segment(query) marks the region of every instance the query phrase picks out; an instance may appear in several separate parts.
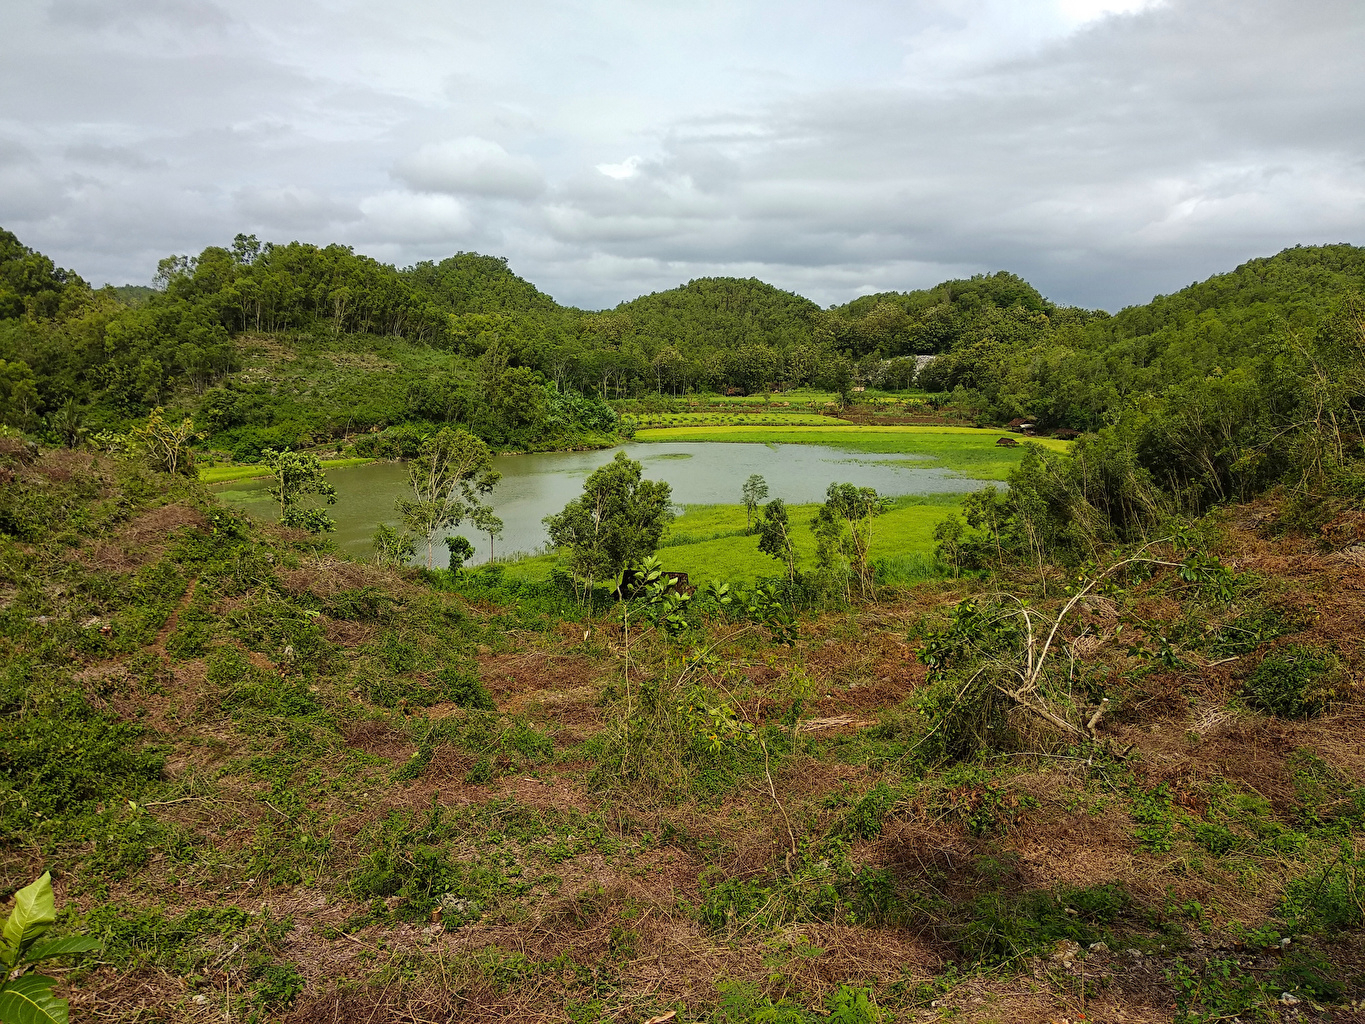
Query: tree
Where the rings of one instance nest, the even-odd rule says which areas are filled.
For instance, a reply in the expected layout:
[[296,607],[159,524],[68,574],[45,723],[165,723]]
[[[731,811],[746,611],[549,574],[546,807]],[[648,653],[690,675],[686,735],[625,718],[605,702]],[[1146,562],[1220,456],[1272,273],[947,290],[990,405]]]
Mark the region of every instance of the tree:
[[72,449],[77,448],[88,432],[83,411],[74,398],[69,398],[48,417],[48,427],[61,441],[65,448]]
[[544,521],[555,549],[568,550],[574,575],[584,581],[589,595],[595,582],[619,574],[624,568],[654,553],[668,524],[672,521],[671,488],[666,482],[643,480],[641,464],[618,452],[614,460],[593,472],[585,482],[582,496],[569,502],[559,514],[546,517]]
[[458,574],[466,563],[475,553],[473,546],[468,539],[461,535],[447,535],[444,540],[449,552],[449,558],[448,567],[452,573]]
[[775,498],[765,506],[759,519],[757,531],[759,537],[758,550],[785,563],[789,580],[794,580],[796,576],[794,547],[790,533],[789,515],[781,498]]
[[746,509],[746,530],[751,533],[753,529],[753,517],[758,507],[767,497],[769,492],[765,479],[760,474],[751,474],[742,487],[742,499]]
[[852,572],[858,577],[865,597],[872,596],[872,575],[869,559],[873,519],[887,510],[887,503],[873,488],[856,486],[850,483],[830,483],[826,499],[812,524],[817,540],[817,552],[822,568],[831,568],[839,555],[846,558]]
[[371,538],[375,548],[376,562],[381,566],[396,568],[402,567],[415,555],[416,545],[410,534],[405,531],[401,532],[386,524],[381,524]]
[[472,525],[480,532],[485,533],[489,536],[490,544],[490,564],[494,559],[493,543],[495,538],[500,538],[502,534],[504,523],[494,512],[493,508],[485,504],[475,506],[470,517]]
[[405,523],[415,535],[426,538],[428,569],[433,567],[433,535],[437,530],[459,525],[479,506],[478,495],[490,493],[501,476],[492,467],[492,454],[487,444],[467,431],[448,427],[424,438],[419,455],[409,463],[409,481],[414,493],[413,500],[400,499],[397,504]]
[[0,423],[22,427],[28,425],[40,401],[34,374],[27,363],[17,360],[8,362],[0,357]]
[[195,430],[191,418],[185,417],[178,426],[167,422],[161,408],[157,407],[152,411],[146,423],[131,430],[128,438],[154,468],[173,475],[179,474],[193,475],[194,469],[193,453],[189,445],[200,436]]
[[283,525],[313,533],[330,532],[335,529],[335,523],[322,508],[305,508],[300,503],[305,496],[314,495],[321,497],[327,505],[336,504],[336,490],[327,480],[320,462],[314,455],[286,450],[264,449],[261,454],[264,464],[269,467],[275,479],[268,492],[279,503],[281,512],[280,520]]

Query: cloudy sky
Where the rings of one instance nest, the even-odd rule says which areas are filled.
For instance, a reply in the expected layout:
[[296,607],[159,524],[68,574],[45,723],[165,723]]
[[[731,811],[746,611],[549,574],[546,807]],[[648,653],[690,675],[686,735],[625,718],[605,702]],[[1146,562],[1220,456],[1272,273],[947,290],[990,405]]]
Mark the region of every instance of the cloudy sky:
[[1296,243],[1365,242],[1365,4],[1357,0],[512,0],[219,0],[0,0],[0,224],[96,283],[148,283],[161,256],[227,243],[240,230],[271,240],[339,241],[399,266],[468,249],[508,256],[514,269],[562,301],[595,308],[707,274],[757,276],[825,303],[1000,268],[1021,273],[1056,301],[1118,309]]

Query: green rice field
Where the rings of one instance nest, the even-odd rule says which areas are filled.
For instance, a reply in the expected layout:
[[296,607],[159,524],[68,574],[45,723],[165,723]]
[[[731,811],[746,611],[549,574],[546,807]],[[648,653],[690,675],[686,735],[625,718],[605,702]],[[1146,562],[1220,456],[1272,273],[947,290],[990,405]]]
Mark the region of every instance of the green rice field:
[[[1008,432],[967,427],[902,425],[884,426],[831,425],[828,420],[818,425],[779,427],[757,425],[701,426],[686,425],[638,430],[637,441],[695,441],[755,443],[771,445],[790,444],[825,445],[858,452],[913,456],[915,465],[953,470],[980,480],[1003,481],[1022,458],[1022,447],[998,448],[995,442]],[[1071,442],[1042,438],[1031,438],[1028,442],[1055,451],[1065,451]]]

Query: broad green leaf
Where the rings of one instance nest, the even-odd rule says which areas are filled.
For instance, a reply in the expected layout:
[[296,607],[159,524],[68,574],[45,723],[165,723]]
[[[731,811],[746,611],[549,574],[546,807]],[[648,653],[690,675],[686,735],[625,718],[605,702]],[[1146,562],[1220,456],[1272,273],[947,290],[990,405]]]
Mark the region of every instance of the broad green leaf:
[[42,975],[28,974],[10,981],[0,992],[0,1020],[7,1024],[69,1024],[69,1008],[66,1000],[56,998],[52,993],[56,980]]
[[100,942],[92,937],[82,936],[72,936],[54,940],[30,948],[25,958],[30,963],[59,956],[95,951],[101,948]]
[[21,953],[26,945],[30,944],[44,933],[55,920],[55,905],[49,872],[45,873],[33,883],[16,894],[14,908],[3,930],[3,938],[8,947]]

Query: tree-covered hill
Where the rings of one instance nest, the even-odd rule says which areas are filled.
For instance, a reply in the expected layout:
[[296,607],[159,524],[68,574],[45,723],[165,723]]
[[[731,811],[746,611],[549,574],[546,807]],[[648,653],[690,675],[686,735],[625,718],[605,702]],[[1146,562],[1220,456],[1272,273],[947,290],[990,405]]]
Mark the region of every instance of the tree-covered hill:
[[155,290],[92,288],[5,232],[0,250],[0,421],[55,436],[58,412],[92,430],[122,426],[161,405],[185,412],[241,458],[265,444],[303,443],[410,424],[462,422],[496,445],[551,445],[610,426],[600,402],[655,394],[662,398],[697,391],[745,394],[812,386],[848,394],[853,386],[927,389],[983,424],[1026,418],[1047,429],[1095,430],[1144,408],[1149,415],[1216,387],[1260,408],[1267,406],[1277,367],[1335,320],[1365,285],[1365,249],[1344,245],[1292,248],[1115,315],[1056,305],[1016,275],[1000,271],[921,290],[868,295],[829,309],[754,279],[706,278],[594,313],[561,306],[494,257],[466,253],[400,270],[336,245],[269,244],[241,234],[230,245],[161,261]]
[[516,313],[558,316],[566,309],[509,269],[506,259],[469,252],[460,252],[438,263],[423,261],[403,272],[403,276],[420,292],[451,313]]
[[80,298],[89,288],[76,273],[56,267],[52,260],[22,244],[13,233],[0,228],[0,321],[25,316],[51,318],[62,312],[64,305]]

